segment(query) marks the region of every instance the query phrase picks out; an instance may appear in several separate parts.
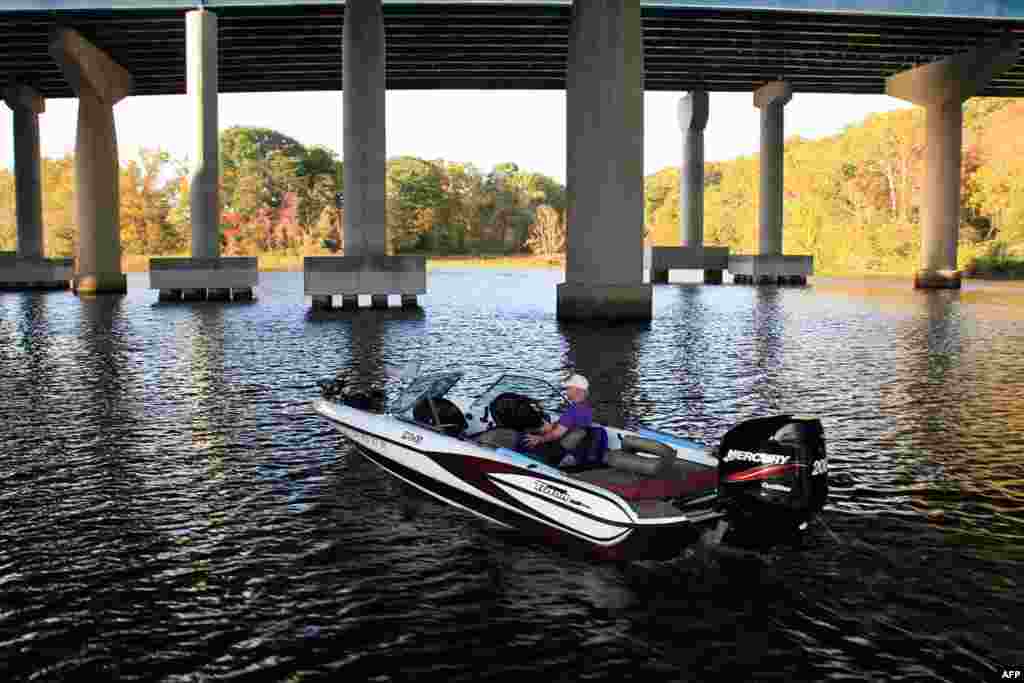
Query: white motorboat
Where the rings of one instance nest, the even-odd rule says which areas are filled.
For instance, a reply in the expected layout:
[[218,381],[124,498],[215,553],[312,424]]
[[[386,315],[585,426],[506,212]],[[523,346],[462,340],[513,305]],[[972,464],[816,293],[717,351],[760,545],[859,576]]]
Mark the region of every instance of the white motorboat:
[[521,447],[522,434],[556,418],[564,400],[561,392],[545,380],[513,374],[503,375],[473,401],[454,400],[447,395],[462,377],[461,371],[415,376],[388,410],[383,406],[384,393],[348,393],[335,381],[320,382],[324,395],[313,407],[355,445],[364,456],[390,474],[435,499],[502,526],[512,527],[554,542],[581,546],[606,559],[660,559],[674,556],[705,534],[779,540],[800,533],[821,510],[827,495],[827,459],[821,421],[781,415],[744,421],[729,431],[713,450],[689,439],[649,429],[599,425],[568,433],[562,441],[589,464],[566,469],[550,466]]

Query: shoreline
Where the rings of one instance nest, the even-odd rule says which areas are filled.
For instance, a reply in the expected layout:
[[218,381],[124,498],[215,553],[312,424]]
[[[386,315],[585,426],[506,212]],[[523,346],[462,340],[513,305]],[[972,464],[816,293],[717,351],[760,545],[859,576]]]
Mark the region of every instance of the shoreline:
[[[549,269],[564,268],[564,258],[551,258],[526,255],[517,255],[509,256],[497,255],[495,256],[426,256],[427,271],[444,267],[467,268],[521,269]],[[259,272],[303,272],[303,257],[290,256],[284,257],[274,254],[259,255]],[[149,259],[158,257],[131,255],[122,257],[122,271],[126,273],[149,272]],[[179,257],[188,255],[174,255]]]
[[[471,269],[543,270],[565,269],[565,256],[552,258],[529,255],[490,255],[470,256],[457,255],[453,256],[426,256],[427,271],[444,268]],[[273,254],[263,254],[258,257],[260,261],[259,272],[303,272],[302,257]],[[913,278],[912,272],[830,272],[814,274],[811,278],[889,279],[894,278]],[[964,272],[963,279],[990,282],[1024,282],[1024,276],[1015,276],[1000,272],[975,272],[968,274]],[[122,270],[126,273],[149,272],[149,256],[130,255],[122,257]]]

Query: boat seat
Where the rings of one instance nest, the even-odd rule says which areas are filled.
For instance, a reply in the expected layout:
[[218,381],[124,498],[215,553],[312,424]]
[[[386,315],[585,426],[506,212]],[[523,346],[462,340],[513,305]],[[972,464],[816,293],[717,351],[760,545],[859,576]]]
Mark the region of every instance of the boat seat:
[[650,477],[661,476],[670,476],[672,468],[677,459],[677,454],[673,447],[654,440],[627,434],[621,436],[622,450],[609,450],[605,461],[613,468],[623,470]]
[[626,472],[647,476],[655,476],[659,471],[662,460],[658,457],[641,455],[622,450],[609,450],[606,454],[606,461],[609,467]]
[[623,449],[610,450],[605,454],[608,467],[576,474],[577,478],[613,491],[628,500],[648,500],[660,498],[675,498],[702,493],[717,486],[717,472],[716,468],[679,459],[674,448],[653,440],[631,435],[622,435]]

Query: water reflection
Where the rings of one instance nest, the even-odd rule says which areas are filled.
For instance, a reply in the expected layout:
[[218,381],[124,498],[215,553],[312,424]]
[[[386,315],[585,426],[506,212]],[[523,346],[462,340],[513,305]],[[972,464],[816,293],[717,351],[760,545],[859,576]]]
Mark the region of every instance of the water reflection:
[[191,309],[188,322],[189,367],[187,396],[190,404],[191,439],[193,452],[210,456],[208,466],[214,471],[220,468],[227,436],[234,430],[227,420],[228,414],[225,403],[226,391],[224,376],[224,307],[216,305],[199,305]]
[[76,401],[84,416],[75,423],[94,432],[97,444],[112,450],[124,429],[134,418],[132,406],[125,400],[130,379],[125,357],[131,352],[125,345],[126,338],[123,297],[115,295],[82,298],[78,323],[82,344],[76,365],[78,384],[84,388],[84,394]]
[[783,396],[780,383],[777,376],[783,367],[786,313],[782,299],[785,292],[776,287],[756,287],[754,304],[750,318],[749,334],[752,345],[752,357],[748,361],[756,371],[756,379],[750,389],[755,400],[752,407],[755,414],[764,414],[778,412],[783,402]]
[[48,296],[43,293],[23,293],[20,299],[20,314],[18,318],[18,328],[19,346],[31,374],[40,383],[41,387],[50,388],[53,379],[52,375],[53,361],[51,355],[54,350],[54,334],[49,321],[49,313]]
[[976,328],[968,335],[960,292],[921,292],[918,313],[906,319],[899,331],[902,361],[895,383],[908,399],[893,416],[905,435],[906,453],[897,452],[912,508],[954,536],[970,538],[972,543],[1017,529],[1024,514],[1024,495],[1014,494],[1015,481],[1021,470],[1017,454],[1024,452],[1024,441],[1019,433],[1007,430],[1001,438],[991,439],[979,434],[977,425],[999,414],[1012,415],[1016,403],[1008,395],[996,396],[986,389],[990,384],[985,368],[1010,362],[1016,351],[1004,348],[994,339],[986,339]]
[[399,366],[403,363],[420,357],[419,349],[409,341],[423,338],[426,328],[426,316],[422,308],[393,308],[385,310],[363,309],[357,312],[309,310],[306,315],[306,325],[323,338],[331,361],[329,371],[353,390],[361,391],[373,388],[396,390],[394,379],[388,375],[386,368]]
[[615,425],[623,425],[643,419],[650,400],[641,388],[638,375],[638,359],[646,338],[650,333],[651,326],[649,322],[617,324],[601,324],[559,321],[558,329],[565,341],[564,366],[565,373],[578,372],[588,378],[590,385],[590,399],[594,409],[596,420]]

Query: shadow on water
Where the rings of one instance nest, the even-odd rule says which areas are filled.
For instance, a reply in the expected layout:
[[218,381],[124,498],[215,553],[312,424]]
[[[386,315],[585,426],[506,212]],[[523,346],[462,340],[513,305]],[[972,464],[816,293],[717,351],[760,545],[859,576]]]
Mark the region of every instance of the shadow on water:
[[577,372],[587,377],[590,385],[590,400],[594,408],[595,419],[614,425],[623,425],[644,419],[645,399],[640,389],[638,374],[638,361],[643,346],[651,330],[650,322],[623,323],[617,324],[594,322],[573,322],[559,321],[558,330],[565,341],[564,366],[566,374]]
[[785,317],[786,313],[783,302],[784,291],[777,287],[756,287],[754,304],[749,323],[749,334],[752,341],[752,353],[751,364],[757,371],[758,380],[753,384],[752,391],[757,403],[765,413],[778,412],[782,399],[777,375],[782,367],[785,337]]
[[422,308],[416,308],[364,309],[354,312],[335,310],[323,311],[310,309],[305,316],[306,325],[318,328],[318,332],[332,335],[338,351],[336,377],[344,381],[346,386],[356,390],[383,388],[390,383],[385,370],[386,358],[395,339],[408,346],[408,339],[422,338],[426,325],[426,315]]

